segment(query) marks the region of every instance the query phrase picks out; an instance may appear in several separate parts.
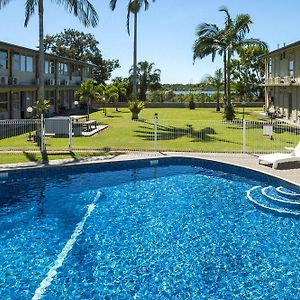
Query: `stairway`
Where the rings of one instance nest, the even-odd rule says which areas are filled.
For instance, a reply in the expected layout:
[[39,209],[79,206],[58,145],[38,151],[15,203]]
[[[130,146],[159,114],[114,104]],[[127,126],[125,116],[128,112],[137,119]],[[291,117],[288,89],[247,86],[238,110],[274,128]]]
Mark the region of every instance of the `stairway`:
[[271,213],[278,216],[287,217],[300,218],[300,194],[288,189],[281,187],[275,187],[271,186],[265,187],[259,186],[255,186],[247,191],[247,199],[256,207],[267,213]]

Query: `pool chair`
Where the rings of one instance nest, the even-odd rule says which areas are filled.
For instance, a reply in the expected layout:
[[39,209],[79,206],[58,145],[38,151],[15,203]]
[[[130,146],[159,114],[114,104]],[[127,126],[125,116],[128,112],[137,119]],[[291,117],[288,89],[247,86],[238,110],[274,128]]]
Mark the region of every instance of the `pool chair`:
[[300,141],[297,146],[294,148],[286,148],[288,149],[292,149],[294,150],[290,153],[276,153],[264,155],[259,156],[258,161],[259,165],[262,162],[266,164],[272,164],[272,166],[275,170],[277,168],[279,163],[294,162],[300,162]]

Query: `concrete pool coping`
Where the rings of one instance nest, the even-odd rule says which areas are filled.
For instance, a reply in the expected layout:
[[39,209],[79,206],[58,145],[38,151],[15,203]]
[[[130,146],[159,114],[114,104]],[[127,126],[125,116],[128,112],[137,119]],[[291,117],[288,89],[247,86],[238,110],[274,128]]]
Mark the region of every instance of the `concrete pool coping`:
[[207,153],[173,152],[128,152],[117,155],[82,158],[83,159],[67,159],[51,160],[46,164],[33,162],[10,164],[0,164],[0,171],[6,171],[20,169],[41,168],[55,166],[63,166],[81,164],[99,163],[132,160],[147,159],[163,157],[187,157],[205,159],[242,167],[276,177],[300,186],[300,163],[290,163],[279,165],[279,169],[274,169],[269,166],[258,164],[258,156],[253,154],[229,153]]

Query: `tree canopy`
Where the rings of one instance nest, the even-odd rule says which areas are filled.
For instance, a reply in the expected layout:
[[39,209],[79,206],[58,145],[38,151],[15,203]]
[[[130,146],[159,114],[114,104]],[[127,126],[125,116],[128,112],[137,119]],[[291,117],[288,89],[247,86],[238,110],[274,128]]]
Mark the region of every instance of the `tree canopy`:
[[49,53],[74,59],[94,64],[97,66],[93,70],[93,78],[99,85],[100,83],[104,84],[111,76],[112,71],[120,67],[119,61],[114,59],[110,60],[110,59],[107,60],[103,59],[101,52],[99,48],[99,43],[92,34],[88,33],[81,32],[74,29],[64,29],[64,31],[60,33],[53,35],[46,35],[44,41],[45,51],[48,51]]

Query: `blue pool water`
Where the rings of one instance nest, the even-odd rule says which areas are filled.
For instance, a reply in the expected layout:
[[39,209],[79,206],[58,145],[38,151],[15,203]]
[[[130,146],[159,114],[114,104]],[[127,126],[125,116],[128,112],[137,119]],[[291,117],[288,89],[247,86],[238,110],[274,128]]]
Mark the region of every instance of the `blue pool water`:
[[164,159],[158,166],[150,166],[148,161],[128,163],[92,165],[83,167],[62,168],[8,173],[0,177],[0,299],[200,299],[299,299],[300,241],[299,235],[300,219],[285,218],[262,212],[246,200],[246,191],[257,185],[278,187],[284,183],[255,173],[218,164],[195,160]]

